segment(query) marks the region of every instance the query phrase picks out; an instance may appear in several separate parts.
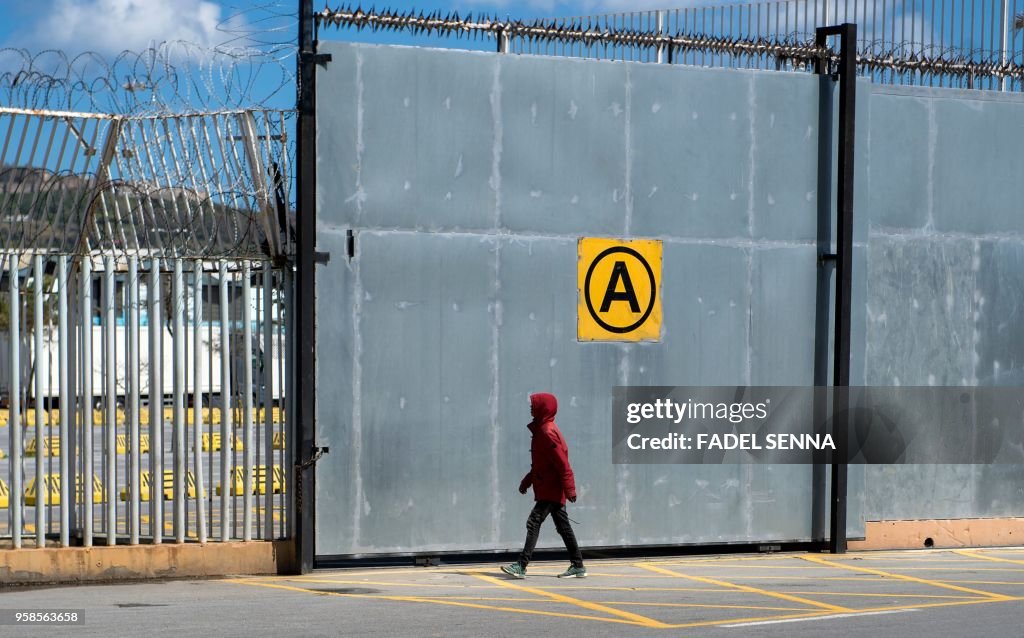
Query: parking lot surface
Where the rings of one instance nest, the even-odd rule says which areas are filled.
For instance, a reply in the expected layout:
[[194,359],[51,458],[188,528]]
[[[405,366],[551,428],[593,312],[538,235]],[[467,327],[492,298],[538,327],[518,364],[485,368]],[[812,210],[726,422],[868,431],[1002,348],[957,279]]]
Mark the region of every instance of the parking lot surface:
[[71,587],[0,593],[0,609],[84,609],[84,625],[30,629],[22,635],[116,636],[123,635],[181,636],[194,632],[230,636],[278,635],[285,636],[647,636],[651,635],[862,636],[1024,636],[1024,548],[987,549],[852,553],[843,555],[804,553],[704,556],[654,559],[590,561],[587,579],[557,579],[566,563],[532,563],[525,580],[510,579],[494,564],[428,567],[322,570],[303,576],[243,577],[216,580]]

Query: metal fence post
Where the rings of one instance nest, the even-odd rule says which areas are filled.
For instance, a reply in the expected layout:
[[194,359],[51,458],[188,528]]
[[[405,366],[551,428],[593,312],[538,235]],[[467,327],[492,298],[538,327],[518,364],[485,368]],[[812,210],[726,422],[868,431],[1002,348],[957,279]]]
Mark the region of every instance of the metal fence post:
[[139,350],[139,300],[138,257],[133,255],[128,258],[128,279],[127,283],[129,300],[128,325],[129,344],[128,349],[128,384],[129,454],[129,464],[126,481],[129,492],[129,528],[130,544],[135,545],[139,544],[140,524],[140,436],[139,429],[140,425],[139,370],[140,357]]
[[83,257],[79,274],[82,318],[81,325],[81,358],[80,371],[82,383],[82,427],[83,511],[83,545],[90,548],[93,544],[94,526],[94,510],[95,506],[93,485],[94,468],[93,448],[94,444],[93,379],[94,372],[92,344],[93,336],[92,257],[87,255]]
[[60,394],[59,399],[59,440],[61,448],[60,463],[61,488],[60,521],[60,544],[64,547],[70,546],[70,521],[69,512],[73,503],[69,483],[73,480],[69,473],[70,466],[69,459],[75,447],[68,445],[69,420],[73,421],[72,412],[69,408],[68,339],[68,279],[67,257],[62,255],[58,259],[58,323],[59,327],[58,342],[59,353],[58,357]]
[[288,316],[288,331],[296,341],[294,370],[303,376],[295,385],[304,389],[301,395],[288,394],[288,420],[295,420],[294,439],[286,441],[296,467],[288,469],[288,474],[301,479],[289,492],[294,492],[294,529],[298,572],[305,573],[312,571],[314,561],[315,471],[302,465],[312,457],[315,440],[315,322],[316,176],[316,82],[314,27],[312,0],[302,0],[300,5],[298,70],[300,79],[298,102],[299,117],[297,126],[298,188],[296,282],[297,297],[291,308],[299,312],[299,317]]
[[148,395],[150,416],[150,531],[154,544],[161,544],[163,535],[163,453],[163,434],[164,430],[163,403],[164,394],[162,373],[163,361],[163,344],[162,338],[163,326],[160,279],[160,259],[154,258],[150,264],[148,296],[149,306],[149,391]]
[[[201,396],[201,369],[202,363],[200,355],[202,312],[203,269],[202,260],[195,260],[194,267],[193,312],[194,356],[194,379],[193,402],[194,430],[193,435],[194,465],[197,499],[197,531],[199,542],[204,544],[207,540],[206,513],[205,484],[201,452],[204,426],[203,410]],[[207,370],[207,382],[212,379],[212,374]]]
[[9,393],[10,403],[10,423],[11,451],[9,468],[11,473],[11,493],[9,499],[13,547],[17,549],[22,547],[23,508],[23,487],[22,457],[24,429],[22,425],[21,412],[20,346],[21,342],[20,327],[19,268],[19,259],[17,254],[12,252],[10,256],[9,276],[10,338],[11,342],[10,355],[10,374],[11,384]]
[[44,472],[44,452],[46,448],[46,440],[44,436],[44,423],[48,420],[49,414],[45,407],[45,381],[48,377],[48,350],[44,346],[43,336],[44,324],[44,282],[45,276],[42,255],[36,254],[33,261],[33,286],[34,316],[33,341],[34,345],[33,362],[35,381],[34,396],[36,460],[35,467],[36,501],[35,505],[36,545],[39,549],[45,547],[46,519],[46,506],[50,503],[49,489]]
[[174,464],[173,477],[174,495],[173,524],[176,543],[184,543],[186,525],[185,500],[187,496],[187,479],[185,457],[185,427],[184,396],[185,351],[183,318],[184,310],[184,296],[182,262],[180,258],[175,258],[174,263],[172,290],[173,359],[174,363],[173,380],[173,454]]
[[106,471],[105,501],[106,509],[106,525],[107,545],[112,546],[116,544],[117,503],[116,480],[117,459],[116,454],[116,429],[117,421],[116,396],[115,306],[114,274],[114,256],[106,255],[104,262],[103,297],[103,332],[106,412],[103,425],[104,437],[104,455]]
[[220,540],[225,542],[229,540],[233,524],[233,515],[230,498],[231,470],[230,463],[232,419],[231,404],[231,393],[232,389],[231,376],[230,318],[229,307],[228,274],[227,263],[221,259],[219,263],[220,336],[221,356],[221,383],[220,387],[221,409],[221,444],[220,448],[221,474],[221,493],[220,497],[221,517]]
[[[1001,0],[1000,35],[1000,62],[1001,66],[1005,66],[1008,60],[1008,55],[1009,45],[1013,28],[1012,22],[1014,18],[1010,14],[1009,9],[1008,0]],[[1000,83],[1000,90],[1005,91],[1010,91],[1010,76],[1004,75]]]
[[[844,24],[839,26],[818,28],[816,32],[816,44],[823,49],[829,36],[840,35],[840,59],[839,63],[840,93],[838,146],[837,217],[836,287],[833,368],[833,384],[835,391],[833,402],[833,425],[840,448],[845,451],[848,439],[846,409],[850,376],[850,336],[853,233],[854,157],[856,89],[856,38],[857,28],[855,24]],[[847,500],[847,465],[844,459],[833,458],[831,469],[831,505],[829,549],[833,553],[845,553],[847,545],[846,534]]]

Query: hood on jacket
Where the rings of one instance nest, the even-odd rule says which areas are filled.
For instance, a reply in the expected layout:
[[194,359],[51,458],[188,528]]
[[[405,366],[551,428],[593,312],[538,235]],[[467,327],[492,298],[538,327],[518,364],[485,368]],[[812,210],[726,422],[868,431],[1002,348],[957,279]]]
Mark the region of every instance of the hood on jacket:
[[534,419],[534,423],[541,423],[547,421],[553,420],[557,412],[557,399],[553,394],[547,393],[537,393],[530,395],[531,409],[531,414]]

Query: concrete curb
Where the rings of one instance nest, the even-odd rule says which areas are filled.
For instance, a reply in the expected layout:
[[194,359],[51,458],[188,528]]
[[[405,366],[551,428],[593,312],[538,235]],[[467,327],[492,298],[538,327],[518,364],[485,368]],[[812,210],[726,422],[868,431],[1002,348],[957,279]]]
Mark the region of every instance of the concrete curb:
[[116,581],[172,578],[197,578],[233,575],[259,575],[292,573],[294,562],[294,546],[292,541],[260,542],[243,543],[169,544],[107,547],[29,548],[0,550],[0,584],[11,585],[111,582]]
[[881,550],[906,549],[1018,546],[1024,544],[1024,518],[985,518],[880,521],[868,521],[865,525],[865,541],[849,541],[849,550]]

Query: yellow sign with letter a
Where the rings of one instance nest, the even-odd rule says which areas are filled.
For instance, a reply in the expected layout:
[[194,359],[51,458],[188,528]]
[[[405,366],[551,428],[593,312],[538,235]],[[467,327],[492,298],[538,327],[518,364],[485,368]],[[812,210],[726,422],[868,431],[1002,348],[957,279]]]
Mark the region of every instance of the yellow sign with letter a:
[[578,243],[578,341],[660,341],[662,320],[661,289],[662,263],[662,242],[655,240],[625,240],[602,238],[581,238]]

